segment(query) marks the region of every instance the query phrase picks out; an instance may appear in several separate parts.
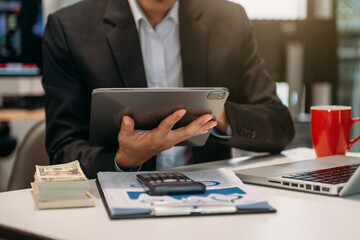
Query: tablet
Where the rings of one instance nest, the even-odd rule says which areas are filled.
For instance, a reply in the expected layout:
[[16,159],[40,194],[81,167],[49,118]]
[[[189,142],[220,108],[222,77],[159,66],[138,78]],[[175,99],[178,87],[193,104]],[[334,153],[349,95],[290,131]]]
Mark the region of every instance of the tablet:
[[[92,94],[90,124],[90,144],[93,146],[105,146],[118,145],[117,137],[120,129],[122,118],[125,114],[131,117],[135,120],[135,129],[144,130],[150,130],[156,128],[162,120],[178,109],[186,109],[186,114],[174,127],[174,129],[185,126],[203,114],[209,113],[213,115],[215,120],[220,113],[229,94],[228,89],[215,87],[213,88],[101,88],[93,90]],[[178,144],[182,146],[201,146],[205,144],[210,133],[192,137]]]

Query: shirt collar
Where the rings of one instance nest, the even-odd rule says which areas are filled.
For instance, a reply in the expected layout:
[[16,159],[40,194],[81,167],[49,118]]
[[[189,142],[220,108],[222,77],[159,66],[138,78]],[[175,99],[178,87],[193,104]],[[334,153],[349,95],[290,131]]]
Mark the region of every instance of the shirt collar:
[[[133,14],[134,19],[137,29],[139,29],[139,24],[141,20],[148,22],[148,21],[140,6],[139,5],[136,0],[128,0],[132,14]],[[166,18],[171,19],[177,24],[179,23],[179,3],[177,0],[170,10],[167,15],[163,20],[168,19]]]

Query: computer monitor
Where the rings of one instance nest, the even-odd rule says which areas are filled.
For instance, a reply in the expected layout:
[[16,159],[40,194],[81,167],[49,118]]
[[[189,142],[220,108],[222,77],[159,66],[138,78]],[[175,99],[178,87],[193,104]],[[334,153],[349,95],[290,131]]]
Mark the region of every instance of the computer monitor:
[[43,24],[42,0],[0,0],[0,76],[34,76],[42,74],[42,46]]

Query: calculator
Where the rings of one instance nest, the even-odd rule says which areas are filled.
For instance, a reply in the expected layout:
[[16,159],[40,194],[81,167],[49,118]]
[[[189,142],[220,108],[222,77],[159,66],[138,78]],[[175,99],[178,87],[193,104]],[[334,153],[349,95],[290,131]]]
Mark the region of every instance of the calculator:
[[200,194],[205,192],[206,187],[203,183],[194,181],[182,173],[178,172],[152,172],[150,173],[136,174],[138,180],[145,188],[150,195],[170,195],[191,194]]

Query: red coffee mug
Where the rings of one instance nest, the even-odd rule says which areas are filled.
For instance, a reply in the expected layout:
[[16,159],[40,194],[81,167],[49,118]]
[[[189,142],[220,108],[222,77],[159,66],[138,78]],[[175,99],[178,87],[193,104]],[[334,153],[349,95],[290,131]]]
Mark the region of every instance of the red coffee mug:
[[311,129],[313,145],[316,153],[317,157],[320,157],[332,155],[345,155],[347,151],[351,149],[354,144],[360,139],[360,136],[350,142],[350,131],[355,122],[360,121],[360,117],[351,119],[351,106],[312,106],[311,109]]

